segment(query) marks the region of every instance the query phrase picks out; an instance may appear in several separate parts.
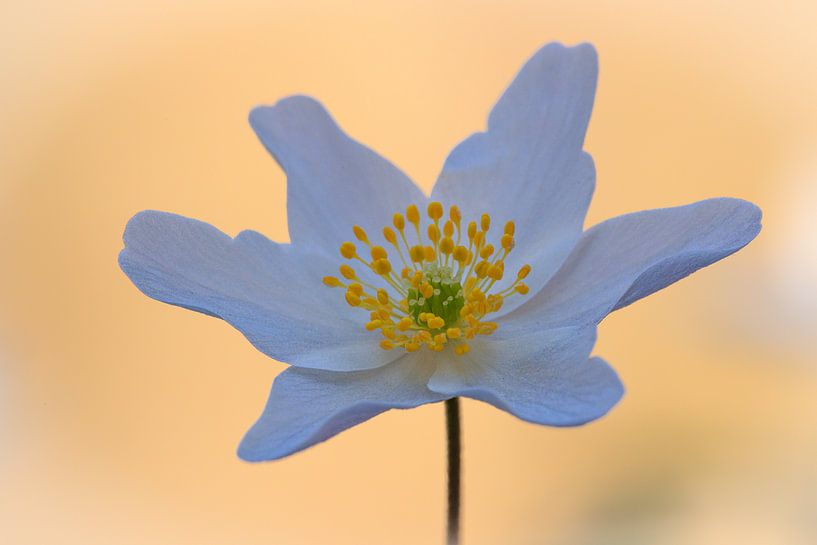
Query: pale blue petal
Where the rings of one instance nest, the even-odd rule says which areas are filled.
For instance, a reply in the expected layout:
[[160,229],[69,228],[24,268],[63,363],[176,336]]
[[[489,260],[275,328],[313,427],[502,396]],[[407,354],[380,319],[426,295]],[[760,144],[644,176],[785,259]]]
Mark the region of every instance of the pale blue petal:
[[442,400],[446,397],[430,391],[426,386],[436,364],[428,351],[407,355],[383,367],[367,371],[340,373],[294,368],[287,369],[275,379],[264,413],[241,441],[238,453],[245,461],[262,461],[279,459],[309,447],[392,408],[405,409]]
[[593,227],[587,231],[562,267],[546,286],[529,302],[506,318],[515,321],[528,321],[536,327],[546,328],[599,322],[610,312],[628,305],[685,277],[697,270],[736,252],[750,242],[760,231],[761,210],[756,206],[740,199],[716,198],[679,207],[646,211],[616,217]]
[[422,207],[427,198],[400,170],[371,150],[348,137],[318,102],[308,97],[294,96],[282,100],[273,106],[261,106],[252,110],[249,120],[262,143],[287,173],[287,207],[289,231],[292,242],[298,244],[305,243],[336,255],[339,244],[352,237],[352,226],[358,224],[372,234],[378,234],[384,226],[391,225],[392,213],[404,210],[408,204],[415,203]]
[[257,349],[273,358],[296,366],[343,371],[375,368],[398,357],[397,351],[386,352],[378,347],[378,337],[362,328],[368,317],[365,312],[347,306],[342,289],[326,287],[322,282],[323,276],[337,271],[337,261],[307,248],[275,243],[257,232],[245,231],[233,239],[209,224],[169,213],[146,211],[134,216],[127,225],[124,236],[125,247],[118,258],[121,268],[141,291],[155,299],[222,318],[244,334]]
[[[500,231],[506,220],[516,220],[516,248],[506,261],[506,269],[514,272],[526,262],[533,266],[527,281],[532,294],[539,290],[558,268],[570,252],[581,234],[585,215],[594,189],[595,171],[592,158],[581,150],[593,103],[597,76],[597,55],[589,43],[570,48],[554,43],[544,47],[527,62],[490,114],[487,132],[473,134],[452,151],[432,192],[432,199],[459,205],[465,218],[473,218],[484,212],[490,213],[496,230]],[[502,313],[512,310],[522,298],[508,300]]]
[[440,362],[429,383],[429,389],[448,396],[465,396],[489,403],[526,421],[551,426],[573,426],[583,424],[603,416],[617,403],[623,394],[623,386],[613,369],[599,358],[587,359],[595,341],[595,328],[564,328],[520,335],[510,329],[501,327],[491,338],[474,340],[469,353],[461,357],[449,355],[448,361]]

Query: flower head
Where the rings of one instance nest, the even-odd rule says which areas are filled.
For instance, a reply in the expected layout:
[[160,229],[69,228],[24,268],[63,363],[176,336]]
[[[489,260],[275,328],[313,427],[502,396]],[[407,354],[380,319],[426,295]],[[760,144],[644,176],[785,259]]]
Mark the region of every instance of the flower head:
[[279,458],[308,447],[391,408],[408,408],[461,395],[481,400],[533,423],[555,426],[580,425],[605,415],[623,395],[622,384],[608,363],[591,355],[598,323],[609,314],[741,249],[760,231],[760,209],[744,200],[722,198],[620,216],[582,231],[595,180],[593,160],[582,148],[595,92],[597,60],[592,46],[549,44],[528,61],[491,112],[486,131],[471,135],[451,152],[429,199],[396,167],[344,134],[317,101],[299,95],[253,111],[249,119],[259,138],[287,173],[290,244],[277,244],[252,230],[232,238],[205,223],[172,214],[148,211],[135,215],[126,228],[120,266],[141,291],[155,299],[221,318],[237,328],[264,354],[292,365],[275,379],[266,409],[239,446],[239,456],[253,461]]

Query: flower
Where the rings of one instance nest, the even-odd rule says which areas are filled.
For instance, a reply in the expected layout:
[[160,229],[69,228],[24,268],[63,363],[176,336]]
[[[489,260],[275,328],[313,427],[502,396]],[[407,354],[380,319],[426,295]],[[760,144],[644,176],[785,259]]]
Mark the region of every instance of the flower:
[[755,205],[739,199],[721,198],[619,216],[582,231],[595,180],[594,161],[581,149],[594,98],[597,74],[597,54],[589,44],[570,47],[550,43],[528,61],[491,112],[487,130],[470,136],[450,153],[430,197],[426,197],[403,173],[377,154],[346,136],[317,101],[298,95],[250,112],[250,124],[288,176],[287,206],[291,244],[278,244],[251,230],[232,238],[206,223],[165,212],[144,211],[128,222],[119,261],[122,269],[142,292],[155,299],[220,318],[240,330],[259,351],[291,365],[275,379],[266,408],[240,444],[238,455],[248,461],[275,460],[306,448],[391,408],[408,408],[462,396],[487,402],[526,421],[551,426],[578,426],[605,415],[623,396],[623,386],[613,369],[600,357],[591,357],[597,325],[605,316],[741,249],[759,233],[761,212]]

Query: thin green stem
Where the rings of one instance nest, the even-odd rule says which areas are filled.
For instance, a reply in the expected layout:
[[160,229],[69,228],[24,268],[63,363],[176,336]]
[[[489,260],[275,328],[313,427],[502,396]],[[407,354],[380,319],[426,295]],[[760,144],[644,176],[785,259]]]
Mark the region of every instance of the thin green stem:
[[460,518],[461,496],[461,434],[459,398],[456,397],[445,401],[446,415],[447,441],[448,491],[447,502],[448,507],[447,516],[447,545],[460,545]]

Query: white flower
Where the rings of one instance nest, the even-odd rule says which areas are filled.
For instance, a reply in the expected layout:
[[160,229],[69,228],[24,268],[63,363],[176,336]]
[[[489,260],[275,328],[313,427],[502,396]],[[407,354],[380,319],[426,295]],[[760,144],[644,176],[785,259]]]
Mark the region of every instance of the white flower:
[[[472,135],[451,152],[429,199],[391,163],[346,136],[317,101],[299,95],[253,111],[249,120],[261,140],[287,173],[290,244],[278,244],[251,230],[232,238],[206,223],[166,213],[148,211],[135,215],[126,228],[120,265],[137,287],[152,298],[222,318],[241,331],[260,351],[292,366],[276,378],[266,409],[241,443],[239,456],[252,461],[276,459],[303,449],[391,408],[408,408],[461,395],[485,401],[528,421],[551,426],[575,426],[603,416],[621,397],[624,389],[614,371],[600,357],[590,357],[598,324],[606,315],[742,248],[760,232],[760,209],[738,199],[712,199],[676,208],[647,211],[614,218],[583,232],[583,222],[596,181],[593,160],[582,148],[596,87],[597,57],[590,44],[571,48],[552,43],[539,51],[524,67],[492,111],[486,131]],[[440,274],[456,281],[454,292],[464,290],[461,306],[469,305],[466,275],[441,246],[443,239],[418,241],[413,228],[405,228],[409,248],[398,240],[387,268],[378,252],[371,261],[363,255],[353,274],[325,281],[346,286],[349,296],[325,287],[323,278],[338,271],[338,249],[354,232],[379,233],[412,204],[425,211],[430,202],[463,217],[460,257],[466,269],[480,259],[480,247],[466,232],[465,222],[489,213],[496,233],[513,220],[509,252],[502,251],[499,236],[490,265],[500,255],[512,281],[525,264],[524,289],[506,291],[502,302],[473,301],[478,324],[493,323],[482,330],[458,313],[416,313],[407,306]],[[409,246],[436,246],[434,260],[412,262]],[[397,271],[397,246],[403,250],[409,277]],[[446,223],[433,204],[431,223]],[[446,299],[453,293],[432,293],[427,298]],[[416,268],[422,277],[411,284]]]

